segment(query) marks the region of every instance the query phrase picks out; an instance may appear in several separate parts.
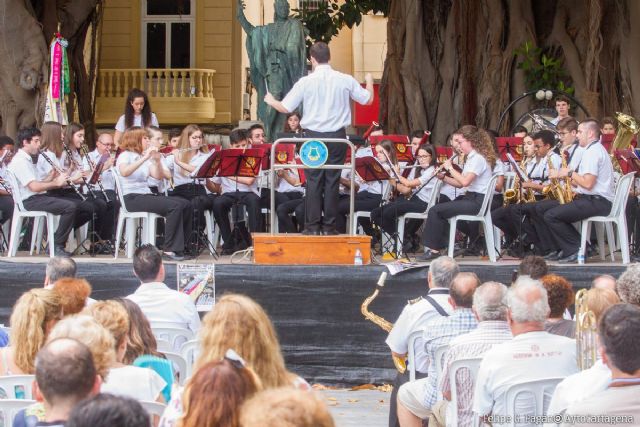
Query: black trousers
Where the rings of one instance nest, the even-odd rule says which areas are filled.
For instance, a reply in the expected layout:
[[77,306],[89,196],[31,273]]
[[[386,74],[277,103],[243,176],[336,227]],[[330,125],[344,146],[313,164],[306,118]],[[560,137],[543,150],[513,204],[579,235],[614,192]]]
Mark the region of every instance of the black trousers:
[[[102,239],[107,240],[114,241],[114,236],[117,219],[120,207],[120,202],[114,190],[104,190],[109,200],[107,205],[108,211],[105,215],[104,221],[100,226],[99,234]],[[107,202],[103,194],[99,192],[99,197]]]
[[[277,217],[279,233],[293,233],[297,231],[290,214],[295,211],[298,206],[303,203],[303,193],[298,191],[293,191],[289,192],[275,192],[275,206]],[[296,216],[297,220],[301,220],[304,216]]]
[[[312,231],[319,231],[321,226],[327,230],[336,229],[336,218],[338,214],[338,206],[340,170],[316,169],[305,169],[306,182],[305,211],[305,228]],[[347,145],[339,143],[326,143],[328,150],[328,157],[327,164],[343,164],[345,159]],[[306,130],[304,136],[310,138],[346,138],[346,131],[342,129],[334,132],[317,132]]]
[[423,234],[423,244],[430,249],[436,250],[440,250],[448,247],[449,233],[449,224],[448,219],[458,215],[473,215],[478,213],[483,201],[484,194],[467,192],[466,194],[450,202],[438,204],[432,208],[426,221]]
[[[374,194],[367,191],[362,191],[355,194],[354,207],[354,213],[358,211],[366,211],[370,212],[380,206],[382,202],[382,196],[379,194]],[[346,233],[346,219],[349,212],[349,197],[339,198],[338,207],[338,214],[336,218],[336,229],[341,233]],[[371,221],[367,218],[359,218],[359,223],[363,228],[364,232],[368,235],[373,235],[373,229],[371,225]]]
[[560,250],[560,248],[551,234],[551,230],[548,228],[548,224],[545,223],[544,216],[547,211],[561,205],[557,200],[542,200],[533,204],[533,210],[530,211],[531,222],[535,231],[535,234],[539,243],[539,248],[541,252],[545,254],[554,251]]
[[220,228],[220,233],[224,242],[223,247],[231,243],[231,228],[229,218],[229,212],[234,204],[244,205],[247,211],[249,222],[249,232],[255,232],[259,231],[261,226],[260,197],[252,192],[244,192],[236,191],[223,194],[215,198],[213,209],[215,219],[217,224]]
[[12,218],[14,207],[14,203],[13,199],[11,195],[0,195],[0,224],[4,224],[4,223]]
[[562,251],[565,256],[573,254],[579,250],[580,242],[580,234],[571,223],[573,223],[592,216],[606,215],[610,213],[611,207],[611,202],[603,197],[597,196],[578,195],[573,202],[557,206],[547,211],[544,215],[544,220],[547,225],[556,244]]
[[628,230],[629,242],[632,242],[633,246],[634,253],[638,253],[638,249],[640,248],[640,217],[639,213],[640,209],[639,203],[637,197],[629,196],[626,208],[626,218]]
[[36,211],[43,211],[56,215],[60,215],[59,223],[54,235],[54,246],[65,246],[70,232],[72,231],[75,219],[78,203],[63,198],[53,197],[43,194],[36,194],[24,200],[23,204],[26,209]]
[[165,227],[164,250],[174,252],[183,252],[185,249],[185,240],[191,234],[192,228],[192,208],[189,202],[176,197],[159,196],[151,194],[129,194],[124,196],[124,198],[127,210],[134,212],[151,212],[165,217]]
[[397,218],[407,213],[422,213],[428,208],[428,203],[416,197],[409,199],[402,197],[371,211],[371,222],[381,227],[383,231],[389,234],[394,234],[397,230]]
[[[176,187],[170,192],[168,193],[169,197],[177,197],[190,203],[192,207],[192,226],[197,225],[198,230],[200,231],[204,229],[206,225],[204,214],[204,210],[213,210],[213,205],[215,198],[208,195],[203,185],[197,184],[184,184]],[[194,243],[192,242],[187,242],[187,244]]]
[[82,200],[80,196],[73,190],[64,188],[64,189],[49,191],[47,194],[52,196],[69,200],[77,204],[74,228],[78,228],[92,220],[95,213],[94,231],[99,235],[101,239],[109,239],[102,234],[113,233],[113,221],[115,221],[114,210],[113,205],[109,206],[104,197],[100,191],[93,191],[93,193],[85,195],[85,200]]
[[492,220],[494,225],[503,231],[508,242],[512,242],[517,240],[519,236],[524,244],[535,244],[540,253],[544,253],[541,247],[534,228],[531,218],[535,215],[536,203],[522,203],[520,204],[511,204],[505,207],[500,207],[492,212]]

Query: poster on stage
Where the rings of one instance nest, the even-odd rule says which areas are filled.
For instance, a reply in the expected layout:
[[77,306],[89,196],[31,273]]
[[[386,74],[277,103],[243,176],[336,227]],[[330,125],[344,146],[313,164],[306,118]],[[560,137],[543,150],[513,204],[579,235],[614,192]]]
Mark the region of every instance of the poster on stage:
[[197,311],[210,311],[215,303],[215,268],[214,264],[177,264],[177,290],[189,296],[196,306]]

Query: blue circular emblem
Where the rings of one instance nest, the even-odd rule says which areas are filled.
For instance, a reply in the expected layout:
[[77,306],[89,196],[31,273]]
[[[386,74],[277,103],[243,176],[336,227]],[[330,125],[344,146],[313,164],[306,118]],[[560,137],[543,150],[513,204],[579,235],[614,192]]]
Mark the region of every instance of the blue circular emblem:
[[326,144],[319,140],[309,140],[302,144],[299,152],[300,154],[300,159],[303,164],[311,168],[317,168],[325,164],[328,158],[328,150]]

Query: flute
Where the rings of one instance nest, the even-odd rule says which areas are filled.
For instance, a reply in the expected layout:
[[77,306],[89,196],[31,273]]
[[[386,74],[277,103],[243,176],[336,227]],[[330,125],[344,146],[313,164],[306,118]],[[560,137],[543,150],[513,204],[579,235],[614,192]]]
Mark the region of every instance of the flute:
[[[54,163],[45,153],[43,150],[39,150],[39,154],[44,158],[58,174],[64,175],[64,173],[59,166]],[[71,187],[84,202],[87,198],[80,192],[78,186],[74,184],[70,177],[67,177],[66,180],[67,184]]]
[[[74,159],[73,154],[69,146],[68,145],[63,143],[63,146],[66,152],[70,162],[70,166],[73,165],[77,169],[83,173],[83,169],[79,163]],[[88,191],[95,200],[96,197],[93,191],[89,185],[88,182],[84,176],[85,175],[81,175],[81,178]]]
[[[81,143],[80,150],[81,152],[87,160],[87,162],[89,166],[92,173],[92,174],[95,173],[95,167],[96,167],[93,161],[90,157],[86,145],[82,144]],[[97,181],[98,186],[106,200],[107,203],[111,202],[102,184],[101,178],[102,177],[98,176]]]
[[[422,185],[416,188],[408,198],[410,200],[426,186],[444,169],[444,162],[443,164],[437,167],[434,171],[432,176]],[[458,156],[457,152],[449,159],[453,162]]]
[[389,157],[384,149],[382,149],[382,152],[387,162],[390,166],[390,168],[393,173],[394,178],[399,181],[400,179],[398,174],[394,167],[394,165],[391,161]]

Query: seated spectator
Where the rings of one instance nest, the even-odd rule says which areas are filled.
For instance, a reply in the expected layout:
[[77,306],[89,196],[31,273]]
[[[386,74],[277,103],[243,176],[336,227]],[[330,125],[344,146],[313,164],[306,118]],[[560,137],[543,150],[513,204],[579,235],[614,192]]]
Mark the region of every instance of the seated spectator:
[[156,372],[150,369],[127,365],[123,363],[126,351],[129,328],[129,319],[126,309],[116,301],[109,300],[107,301],[99,301],[87,308],[86,312],[93,317],[112,334],[115,343],[114,348],[116,355],[115,363],[110,368],[108,376],[102,386],[101,392],[125,396],[144,401],[165,401],[161,393],[167,383]]
[[640,263],[632,264],[621,274],[616,282],[616,289],[621,301],[639,306],[640,306]]
[[65,427],[149,427],[150,423],[150,418],[146,411],[139,402],[130,398],[108,394],[99,394],[91,398],[84,400],[76,406],[72,412]]
[[84,309],[88,302],[92,289],[90,285],[85,279],[69,278],[65,277],[57,280],[53,285],[52,288],[59,296],[63,314],[65,316],[79,313]]
[[194,303],[189,296],[172,289],[163,283],[165,276],[165,270],[162,261],[162,252],[151,245],[143,245],[135,251],[133,262],[134,274],[142,282],[135,292],[126,297],[137,304],[150,322],[157,321],[166,321],[173,322],[196,333],[200,328],[200,319]]
[[35,374],[35,356],[44,344],[51,329],[62,318],[62,313],[59,296],[50,289],[35,288],[24,293],[15,304],[10,318],[11,332],[10,346],[0,349],[0,376],[26,374]]
[[126,298],[119,298],[114,300],[121,304],[126,310],[128,314],[130,327],[129,327],[127,347],[123,361],[126,364],[132,364],[139,357],[145,355],[151,355],[159,357],[165,357],[162,353],[157,350],[157,341],[151,329],[150,323],[138,305],[132,301]]
[[597,276],[593,279],[591,287],[594,288],[605,289],[609,289],[615,292],[616,290],[616,281],[615,277],[607,274]]
[[178,427],[239,427],[240,406],[262,388],[259,379],[255,373],[244,365],[244,361],[236,355],[234,351],[229,351],[223,360],[219,361],[208,362],[195,372],[185,387],[183,399],[184,403],[184,415],[177,424]]
[[240,427],[334,427],[334,422],[326,404],[322,398],[314,393],[292,389],[282,388],[263,391],[257,394],[242,406],[240,418]]
[[621,423],[636,424],[640,418],[640,401],[638,397],[640,393],[640,308],[630,304],[616,304],[608,309],[603,315],[598,328],[598,334],[601,345],[599,349],[602,361],[610,368],[612,379],[607,388],[594,394],[582,401],[572,404],[567,411],[568,416],[592,415],[597,416],[609,416],[608,420],[596,421],[585,419],[568,418],[562,426],[607,426],[612,424],[610,420],[614,420],[618,417],[626,417],[627,421],[621,421]]
[[[428,424],[433,427],[446,425],[445,420],[452,419],[453,405],[448,404],[451,400],[451,386],[449,382],[449,371],[452,363],[458,360],[472,358],[480,358],[491,348],[495,345],[511,340],[512,336],[507,320],[507,287],[501,283],[493,282],[486,282],[477,288],[473,296],[473,312],[479,323],[477,328],[466,334],[461,335],[453,339],[443,361],[443,371],[439,381],[439,388],[443,395],[444,399],[434,405]],[[474,385],[467,370],[459,370],[456,376],[457,402],[457,425],[461,427],[473,425],[472,410]]]
[[476,328],[477,322],[472,310],[473,296],[476,289],[480,284],[478,277],[473,273],[459,273],[454,279],[451,286],[449,301],[455,311],[449,316],[442,316],[427,323],[423,338],[429,364],[427,377],[402,385],[398,392],[398,418],[401,426],[415,426],[420,427],[423,419],[429,418],[433,405],[437,402],[439,373],[436,368],[436,351],[442,346],[448,345],[451,340]]
[[529,255],[524,258],[519,265],[518,270],[518,277],[523,276],[528,276],[535,280],[537,280],[548,274],[548,266],[544,258],[539,256]]
[[545,323],[545,330],[550,333],[564,336],[571,338],[575,338],[575,321],[563,318],[563,315],[574,302],[574,294],[572,286],[566,279],[558,275],[553,274],[549,274],[542,277],[541,281],[547,292],[550,310],[549,317]]
[[16,416],[13,423],[13,427],[34,426],[64,426],[73,407],[82,400],[99,392],[101,379],[97,374],[91,353],[85,345],[75,340],[63,338],[51,341],[40,350],[36,358],[34,393],[36,399],[43,402],[44,414],[42,424],[34,417],[26,418],[25,410],[20,411]]
[[[602,390],[606,389],[611,380],[611,372],[599,357],[599,352],[598,357],[593,366],[580,372],[569,376],[557,385],[547,411],[548,415],[555,415],[564,413],[569,405],[575,402],[578,402]],[[596,322],[598,324],[602,316],[607,309],[620,301],[616,293],[609,289],[605,289],[591,288],[586,294],[584,301],[588,310],[593,311]]]
[[[578,371],[576,360],[576,345],[574,340],[561,336],[550,334],[543,329],[550,310],[545,289],[539,281],[523,276],[508,291],[508,320],[514,338],[506,343],[496,345],[485,353],[478,372],[474,393],[473,412],[483,417],[490,415],[506,415],[509,411],[505,406],[505,393],[510,386],[524,382],[553,377],[565,377]],[[522,402],[522,415],[532,414],[536,411],[526,407],[531,406],[530,402]]]
[[77,270],[76,263],[72,258],[68,257],[55,256],[48,261],[45,272],[44,287],[52,287],[55,282],[63,278],[75,278]]

